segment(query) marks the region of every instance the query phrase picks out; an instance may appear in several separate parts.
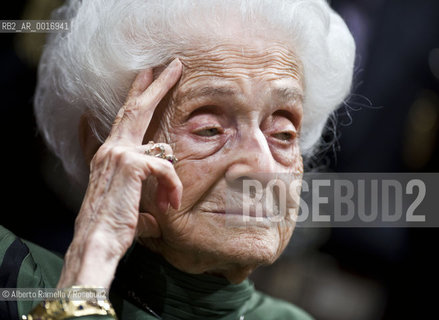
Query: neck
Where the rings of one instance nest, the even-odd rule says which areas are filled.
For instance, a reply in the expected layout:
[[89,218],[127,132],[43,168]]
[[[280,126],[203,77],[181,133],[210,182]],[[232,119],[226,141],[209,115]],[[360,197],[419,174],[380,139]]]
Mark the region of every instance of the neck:
[[196,319],[217,318],[238,315],[246,303],[254,292],[253,287],[247,279],[238,284],[232,284],[226,278],[212,274],[188,274],[177,269],[168,263],[159,255],[153,253],[139,244],[135,244],[128,252],[120,263],[113,283],[117,291],[121,292],[122,296],[143,310],[145,304],[163,318]]
[[247,259],[245,264],[237,262],[230,262],[222,256],[217,256],[212,252],[203,255],[182,254],[181,248],[177,249],[168,246],[159,240],[149,238],[147,239],[138,239],[139,244],[145,247],[150,251],[159,255],[170,264],[176,268],[187,273],[194,274],[206,274],[224,278],[233,284],[238,284],[246,280],[253,271],[261,264],[259,260],[255,260],[255,262],[251,263],[250,259]]

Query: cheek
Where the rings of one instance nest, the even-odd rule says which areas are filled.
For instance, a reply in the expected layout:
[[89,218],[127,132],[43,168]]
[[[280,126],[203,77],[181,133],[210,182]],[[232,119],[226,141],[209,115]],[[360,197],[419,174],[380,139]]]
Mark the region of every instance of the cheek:
[[279,232],[279,243],[277,256],[281,256],[280,255],[284,250],[288,244],[294,230],[295,225],[289,224],[280,229]]
[[268,143],[270,150],[272,156],[275,161],[276,165],[275,171],[279,173],[284,173],[291,174],[295,175],[303,173],[303,165],[301,153],[298,138],[292,145],[287,148],[278,147],[274,144]]
[[[202,137],[198,138],[188,133],[187,130],[180,130],[176,127],[169,130],[174,152],[179,161],[176,167],[177,173],[183,185],[184,190],[183,195],[183,204],[189,205],[196,202],[201,197],[224,175],[224,169],[222,165],[225,162],[221,160],[219,155],[215,153],[221,148],[222,141],[205,141]],[[193,141],[197,139],[201,141]]]
[[176,154],[179,159],[179,162],[176,166],[176,171],[183,185],[183,195],[181,208],[181,212],[187,212],[192,210],[194,206],[200,202],[204,196],[209,194],[214,186],[220,181],[224,174],[224,169],[221,165],[221,161],[218,161],[217,156],[198,159],[197,155],[203,151],[193,150],[187,150],[181,151],[180,147],[176,147]]
[[173,140],[174,151],[178,158],[184,161],[193,161],[204,160],[215,155],[216,152],[220,149],[223,144],[221,141],[215,140],[208,140],[201,137],[195,137],[192,135],[187,134],[187,132],[177,132],[176,134],[172,134]]
[[176,169],[178,175],[183,185],[183,195],[181,209],[183,212],[191,209],[209,189],[215,182],[217,178],[211,166],[203,160],[181,160]]
[[298,140],[296,140],[291,146],[287,147],[280,147],[273,143],[269,142],[270,150],[274,159],[285,168],[287,168],[287,171],[295,173],[302,172],[302,159]]
[[300,150],[299,141],[297,140],[295,148],[293,154],[293,160],[292,167],[291,169],[293,174],[303,174],[304,170],[303,163],[303,159]]

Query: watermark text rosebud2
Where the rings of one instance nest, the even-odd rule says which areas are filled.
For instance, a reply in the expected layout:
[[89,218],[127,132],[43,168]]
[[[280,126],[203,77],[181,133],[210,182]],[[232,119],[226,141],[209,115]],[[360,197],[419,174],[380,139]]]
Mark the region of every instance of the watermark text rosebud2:
[[226,219],[232,227],[237,224],[250,225],[254,223],[279,223],[287,219],[293,220],[299,227],[439,227],[439,217],[434,213],[439,203],[439,198],[436,194],[439,189],[439,174],[435,173],[424,174],[414,173],[323,173],[318,174],[313,173],[304,175],[266,174],[250,179],[243,179],[239,195],[235,187],[227,191]]

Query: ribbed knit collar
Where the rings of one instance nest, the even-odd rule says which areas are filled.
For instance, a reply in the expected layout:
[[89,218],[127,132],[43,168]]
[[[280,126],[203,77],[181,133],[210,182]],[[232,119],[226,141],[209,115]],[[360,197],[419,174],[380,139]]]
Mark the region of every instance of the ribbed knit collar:
[[223,278],[205,274],[195,275],[182,272],[171,265],[161,256],[153,253],[143,246],[136,242],[130,249],[121,261],[117,270],[113,286],[127,300],[148,312],[148,307],[165,320],[177,319],[181,320],[188,319],[224,319],[237,320],[246,307],[246,303],[255,291],[253,285],[247,280],[239,284],[232,284]]

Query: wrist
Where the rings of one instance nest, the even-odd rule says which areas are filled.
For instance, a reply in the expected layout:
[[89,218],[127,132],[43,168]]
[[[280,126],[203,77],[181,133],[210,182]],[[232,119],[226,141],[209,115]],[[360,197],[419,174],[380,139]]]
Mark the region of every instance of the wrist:
[[82,238],[73,240],[66,254],[62,273],[57,288],[69,287],[75,285],[93,286],[105,288],[109,288],[113,279],[119,261],[123,254],[119,250],[116,245],[110,243],[105,236],[98,232],[88,235],[86,239]]

